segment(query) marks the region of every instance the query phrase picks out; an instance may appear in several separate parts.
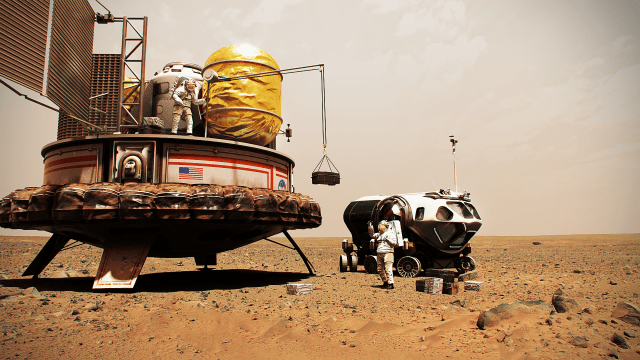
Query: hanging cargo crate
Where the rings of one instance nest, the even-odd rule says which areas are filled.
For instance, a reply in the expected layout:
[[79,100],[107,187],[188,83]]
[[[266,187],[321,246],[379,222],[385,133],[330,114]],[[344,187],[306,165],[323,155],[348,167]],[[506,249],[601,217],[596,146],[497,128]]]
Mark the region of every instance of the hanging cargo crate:
[[[312,173],[312,184],[321,184],[328,185],[332,186],[340,183],[340,176],[339,172],[335,166],[326,154],[325,154]],[[330,171],[320,171],[320,169],[325,160],[325,158]]]

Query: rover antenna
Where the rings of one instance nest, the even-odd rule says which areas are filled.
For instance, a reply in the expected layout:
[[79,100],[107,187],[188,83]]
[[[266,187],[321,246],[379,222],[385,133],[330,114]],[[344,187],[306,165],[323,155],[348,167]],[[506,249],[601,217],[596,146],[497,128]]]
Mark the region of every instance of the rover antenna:
[[456,145],[458,142],[458,140],[455,140],[454,135],[452,135],[448,137],[452,138],[450,140],[450,141],[452,144],[453,161],[454,177],[454,183],[455,191],[458,192],[457,183],[456,168],[455,153],[456,149]]

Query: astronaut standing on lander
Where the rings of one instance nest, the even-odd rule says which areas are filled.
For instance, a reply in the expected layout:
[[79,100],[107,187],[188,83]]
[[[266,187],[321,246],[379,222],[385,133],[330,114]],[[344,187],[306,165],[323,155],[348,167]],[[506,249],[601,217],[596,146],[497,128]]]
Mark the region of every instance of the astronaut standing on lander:
[[383,288],[391,290],[394,289],[393,270],[394,256],[394,249],[398,244],[395,232],[392,232],[389,228],[389,222],[383,220],[379,223],[378,228],[379,232],[373,234],[373,226],[370,221],[368,225],[369,234],[372,238],[371,241],[377,243],[377,247],[376,251],[377,255],[377,264],[378,272],[383,282]]
[[182,85],[176,89],[173,95],[174,103],[172,130],[172,134],[177,134],[179,123],[182,116],[184,116],[187,124],[186,132],[187,136],[192,134],[193,126],[193,120],[191,110],[191,104],[198,105],[204,104],[205,100],[203,99],[197,99],[197,95],[195,91],[196,84],[194,79],[188,79],[183,81]]

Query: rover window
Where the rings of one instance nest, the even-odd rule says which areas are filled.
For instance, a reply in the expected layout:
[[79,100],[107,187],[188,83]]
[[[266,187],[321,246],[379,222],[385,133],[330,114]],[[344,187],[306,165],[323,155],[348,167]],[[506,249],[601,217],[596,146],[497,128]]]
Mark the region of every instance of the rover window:
[[459,202],[447,202],[447,205],[454,211],[458,214],[466,219],[473,219],[473,216],[467,207],[463,204]]
[[465,234],[464,232],[460,234],[452,241],[450,245],[461,245],[465,243],[466,237],[466,232]]
[[436,218],[439,220],[444,221],[449,220],[452,218],[453,214],[450,210],[445,207],[441,207],[437,210],[436,214]]
[[442,242],[445,243],[449,242],[455,234],[456,232],[456,227],[454,223],[440,223],[436,225],[436,230],[439,237]]
[[424,209],[423,207],[419,207],[416,212],[416,216],[415,219],[418,220],[423,220],[424,216]]
[[478,219],[479,220],[481,220],[481,218],[475,207],[471,204],[469,203],[464,204],[467,206],[472,213],[474,217]]
[[154,96],[157,95],[164,94],[169,92],[169,83],[167,82],[161,82],[163,83],[158,83],[154,84],[154,86],[153,90]]

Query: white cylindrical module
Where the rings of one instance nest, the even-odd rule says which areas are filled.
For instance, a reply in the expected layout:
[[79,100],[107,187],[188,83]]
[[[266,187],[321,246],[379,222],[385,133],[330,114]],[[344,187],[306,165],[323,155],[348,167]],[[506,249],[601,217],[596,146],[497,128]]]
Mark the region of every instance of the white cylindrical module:
[[[173,108],[174,104],[173,93],[179,85],[179,80],[186,78],[196,80],[196,85],[195,92],[198,96],[198,98],[202,98],[202,67],[196,64],[181,62],[172,62],[165,65],[162,71],[156,72],[155,76],[150,80],[150,84],[153,90],[153,95],[151,115],[161,119],[165,130],[171,129],[173,118]],[[196,105],[192,105],[191,113],[192,112],[194,131],[197,131],[202,121],[199,110]],[[178,130],[183,132],[186,128],[186,122],[181,121]]]

